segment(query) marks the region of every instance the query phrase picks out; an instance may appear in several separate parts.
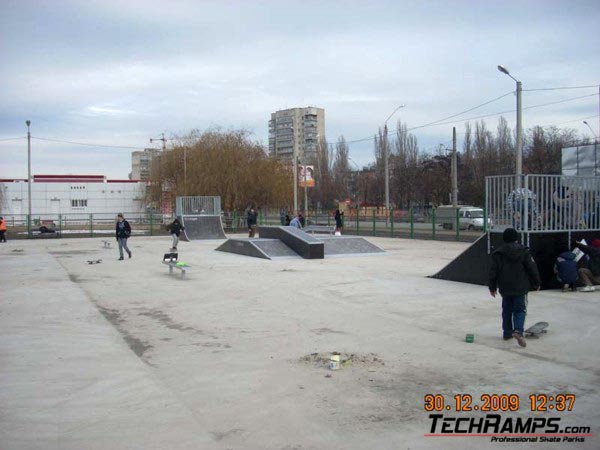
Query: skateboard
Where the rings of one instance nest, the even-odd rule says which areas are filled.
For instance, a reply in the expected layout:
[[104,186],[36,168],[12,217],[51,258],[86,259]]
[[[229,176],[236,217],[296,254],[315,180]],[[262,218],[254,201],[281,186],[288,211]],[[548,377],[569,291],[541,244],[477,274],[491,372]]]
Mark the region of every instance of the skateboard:
[[537,323],[527,329],[524,333],[526,337],[531,338],[539,338],[541,334],[547,333],[547,329],[550,323],[546,322],[537,322]]
[[178,253],[174,253],[170,252],[171,253],[164,253],[163,260],[164,261],[173,262],[177,262],[178,258]]
[[102,260],[100,259],[96,259],[98,260],[89,260],[87,261],[89,265],[97,264],[101,263]]

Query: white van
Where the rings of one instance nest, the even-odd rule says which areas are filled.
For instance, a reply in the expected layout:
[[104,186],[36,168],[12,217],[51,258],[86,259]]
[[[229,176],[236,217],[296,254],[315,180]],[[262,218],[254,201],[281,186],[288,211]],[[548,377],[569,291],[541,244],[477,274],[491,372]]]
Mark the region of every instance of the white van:
[[[450,205],[446,205],[436,208],[436,222],[442,225],[444,229],[454,229],[456,222],[456,210],[458,207],[458,220],[460,229],[473,230],[482,230],[484,223],[484,212],[482,208],[471,206],[459,206],[456,208]],[[492,225],[491,221],[488,217],[488,228]]]

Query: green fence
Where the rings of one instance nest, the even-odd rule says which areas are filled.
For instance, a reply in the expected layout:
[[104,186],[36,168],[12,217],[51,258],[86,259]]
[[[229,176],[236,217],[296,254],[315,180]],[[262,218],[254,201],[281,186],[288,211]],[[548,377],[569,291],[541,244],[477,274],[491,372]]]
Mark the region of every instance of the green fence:
[[[420,239],[429,239],[449,241],[453,240],[469,242],[475,240],[486,230],[487,216],[484,211],[484,218],[481,225],[476,227],[469,226],[464,219],[459,216],[459,211],[451,218],[439,219],[436,209],[430,209],[426,211],[414,209],[392,209],[386,214],[383,208],[379,210],[362,208],[348,210],[344,213],[342,234],[355,235]],[[223,214],[223,223],[227,233],[247,233],[246,212],[231,212]],[[333,212],[325,211],[309,211],[305,220],[305,225],[329,226],[333,230],[335,223]],[[281,225],[285,223],[283,214],[275,210],[264,210],[259,210],[259,225]]]
[[[8,237],[13,239],[26,238],[56,238],[79,237],[92,237],[111,236],[115,234],[116,213],[80,214],[16,215],[5,215]],[[124,213],[124,216],[131,226],[133,235],[148,236],[168,234],[166,227],[173,219],[160,214],[142,213]]]
[[[343,219],[342,234],[401,238],[467,241],[473,241],[486,230],[488,219],[484,210],[483,227],[469,227],[459,216],[458,209],[455,217],[440,219],[437,209],[392,209],[387,212],[383,209],[362,208],[346,210]],[[9,238],[51,238],[112,236],[115,232],[116,213],[86,214],[24,215],[5,215]],[[160,214],[142,213],[124,213],[125,218],[130,222],[134,235],[151,236],[168,234],[167,226],[174,218]],[[246,213],[242,211],[229,211],[222,214],[222,220],[226,233],[247,233]],[[305,225],[319,225],[334,228],[335,222],[332,211],[309,211],[305,220]],[[285,223],[285,215],[276,210],[260,209],[258,213],[258,225],[281,225]]]

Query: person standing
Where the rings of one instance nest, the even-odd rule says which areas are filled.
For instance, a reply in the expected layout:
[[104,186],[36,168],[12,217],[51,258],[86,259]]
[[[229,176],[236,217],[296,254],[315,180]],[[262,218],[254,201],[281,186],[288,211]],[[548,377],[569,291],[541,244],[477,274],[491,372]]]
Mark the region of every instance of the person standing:
[[343,226],[343,215],[345,214],[338,209],[336,209],[334,217],[336,225],[336,227],[335,231],[341,233]]
[[291,222],[291,219],[288,213],[286,213],[285,218],[285,222],[284,226],[289,226]]
[[0,217],[0,242],[7,242],[6,237],[7,227],[5,219],[2,217]]
[[515,338],[521,347],[526,347],[526,342],[523,335],[527,310],[527,294],[531,287],[536,290],[540,289],[541,281],[537,267],[528,249],[518,242],[520,234],[513,228],[507,228],[503,233],[504,244],[492,253],[492,265],[490,270],[488,287],[491,295],[496,298],[498,288],[502,297],[502,324],[504,341]]
[[178,218],[175,218],[171,225],[168,228],[173,240],[172,245],[172,250],[177,251],[177,247],[181,231],[185,230],[185,229],[181,224]]
[[257,217],[258,215],[254,208],[250,208],[250,209],[247,214],[247,224],[249,232],[249,238],[251,238],[255,237],[257,225]]
[[131,234],[131,228],[129,222],[125,220],[123,214],[118,214],[117,218],[116,229],[116,239],[118,243],[120,256],[119,260],[124,260],[123,249],[127,252],[129,258],[132,258],[132,253],[127,245],[127,241]]
[[302,213],[298,213],[298,219],[300,222],[302,228],[304,228],[306,225],[305,221],[306,222],[305,218]]
[[294,217],[291,221],[289,226],[301,229],[303,228],[302,225],[300,217],[301,217],[301,214],[297,215],[299,216]]
[[594,284],[600,284],[600,239],[594,239],[589,246],[583,244],[579,241],[576,241],[576,247],[585,253],[589,257],[588,268],[579,268],[579,276],[585,285],[582,289],[583,292],[591,292],[595,291]]

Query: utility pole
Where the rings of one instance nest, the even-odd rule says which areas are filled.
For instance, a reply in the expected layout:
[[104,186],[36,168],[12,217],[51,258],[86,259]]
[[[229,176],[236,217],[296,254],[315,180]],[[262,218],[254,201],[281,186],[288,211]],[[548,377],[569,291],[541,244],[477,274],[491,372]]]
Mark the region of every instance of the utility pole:
[[30,128],[31,120],[26,120],[27,132],[28,157],[28,233],[31,234],[32,206],[32,186],[31,165],[31,137]]
[[162,134],[161,132],[161,138],[150,138],[150,143],[152,143],[155,141],[162,141],[162,150],[165,151],[166,149],[166,139],[163,132]]
[[389,160],[388,139],[387,141],[388,132],[387,123],[391,118],[397,111],[406,106],[403,104],[396,108],[384,122],[384,145],[385,185],[385,205],[387,213],[386,214],[386,225],[389,216],[390,208],[389,181]]
[[520,187],[522,171],[523,148],[523,144],[522,140],[523,136],[522,127],[522,83],[519,81],[517,81],[517,136],[517,140],[516,144],[517,148],[516,174],[518,178],[519,187]]
[[293,181],[294,187],[293,191],[294,195],[294,217],[298,212],[298,157],[299,157],[297,149],[297,141],[295,138],[295,131],[293,126],[292,128],[292,132],[293,154]]
[[306,147],[306,143],[304,146],[304,153],[303,151],[304,159],[303,163],[304,165],[304,213],[305,221],[307,221],[308,215],[307,210],[308,200],[307,191],[308,193],[307,186],[307,168]]
[[453,143],[452,162],[451,166],[452,178],[452,205],[455,209],[458,205],[458,184],[457,177],[458,179],[457,172],[457,158],[456,127],[453,127]]

